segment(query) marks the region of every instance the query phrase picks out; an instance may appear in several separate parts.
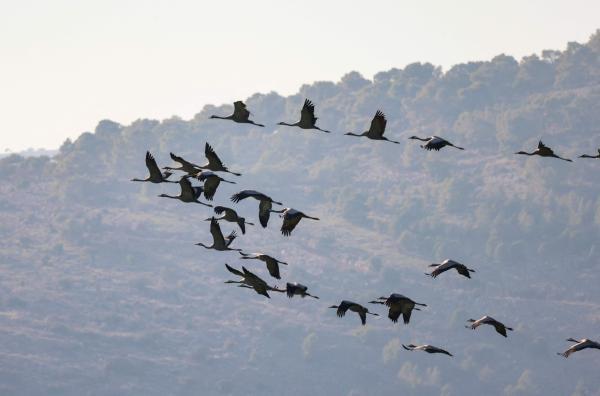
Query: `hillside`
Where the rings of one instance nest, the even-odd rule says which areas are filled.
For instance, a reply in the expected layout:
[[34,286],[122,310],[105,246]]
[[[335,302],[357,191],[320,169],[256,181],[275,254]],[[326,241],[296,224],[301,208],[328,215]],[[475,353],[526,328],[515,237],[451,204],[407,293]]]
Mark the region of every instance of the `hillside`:
[[[598,339],[600,320],[599,258],[600,254],[600,161],[575,158],[600,148],[600,35],[598,31],[586,44],[570,43],[564,51],[544,51],[518,61],[504,54],[489,60],[457,65],[445,72],[431,64],[416,63],[376,74],[371,81],[352,71],[337,82],[319,82],[302,86],[296,95],[256,94],[245,101],[262,128],[209,119],[211,114],[230,115],[232,106],[205,106],[193,119],[139,120],[127,126],[106,119],[74,141],[66,141],[54,157],[9,156],[0,160],[4,182],[0,187],[0,394],[42,394],[300,394],[456,394],[600,394],[599,354],[586,351],[567,360],[556,356],[569,337]],[[205,141],[210,143],[230,169],[242,172],[235,185],[221,185],[213,204],[232,205],[228,196],[244,188],[262,191],[287,205],[321,218],[321,222],[301,223],[289,239],[279,234],[280,218],[273,217],[267,229],[252,227],[234,243],[246,251],[264,251],[291,263],[282,269],[282,280],[305,283],[321,300],[261,296],[222,283],[230,277],[223,264],[242,266],[236,252],[211,252],[193,245],[198,241],[210,242],[207,208],[158,198],[158,193],[177,193],[177,185],[130,183],[131,177],[145,177],[144,154],[149,149],[162,167],[170,164],[169,151],[201,163]],[[414,313],[409,326],[373,318],[363,328],[353,313],[340,321],[327,306],[345,299],[365,302],[396,291],[428,304],[424,311]],[[345,131],[364,132],[377,108],[387,114],[387,135],[402,142],[398,145],[344,136]],[[319,122],[331,135],[278,126],[278,121],[296,121],[305,97],[316,103]],[[434,280],[423,275],[427,264],[451,257],[478,270],[470,281],[451,273]],[[516,329],[506,340],[489,329],[466,330],[465,319],[491,314]],[[429,153],[419,148],[410,136],[440,135],[467,149]],[[533,150],[540,139],[574,163],[513,155],[518,150]],[[403,350],[400,343],[436,344],[454,352],[454,359]],[[235,209],[258,224],[256,202],[242,201]],[[247,264],[267,279],[262,263]],[[234,228],[225,222],[224,233]]]

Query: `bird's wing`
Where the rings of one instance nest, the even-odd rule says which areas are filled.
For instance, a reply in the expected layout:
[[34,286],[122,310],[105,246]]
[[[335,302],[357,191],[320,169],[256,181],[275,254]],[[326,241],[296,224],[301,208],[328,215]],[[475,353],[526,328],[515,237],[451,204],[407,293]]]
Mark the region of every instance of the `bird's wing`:
[[344,317],[348,308],[353,304],[348,301],[342,301],[338,308],[336,312],[338,317]]
[[237,101],[235,102],[234,103],[234,114],[236,118],[241,119],[247,120],[249,118],[250,112],[246,109],[246,105],[241,101]]
[[179,182],[181,189],[181,195],[182,197],[186,197],[192,199],[196,196],[196,192],[192,186],[190,180],[186,177],[182,177],[179,181]]
[[438,265],[431,273],[432,278],[433,277],[436,277],[442,273],[452,268],[452,266],[447,264],[440,264],[442,265]]
[[507,332],[505,327],[502,323],[495,321],[495,322],[491,324],[495,327],[495,329],[497,332],[505,337],[507,337]]
[[207,200],[212,201],[218,187],[220,183],[220,179],[217,177],[210,177],[205,180],[204,185],[204,195]]
[[317,119],[314,115],[315,107],[313,103],[308,99],[306,99],[304,103],[303,107],[301,111],[301,118],[300,123],[303,124],[308,124],[313,125],[315,124]]
[[549,148],[545,145],[544,144],[541,140],[540,140],[538,143],[538,149],[544,149]]
[[296,214],[292,215],[287,214],[284,216],[283,225],[282,223],[281,231],[284,236],[289,236],[299,222],[302,218],[300,214]]
[[263,200],[261,200],[259,206],[259,220],[264,229],[265,227],[266,229],[270,216],[270,210],[272,209],[272,205],[271,201]]
[[449,142],[444,139],[437,136],[435,136],[431,138],[430,139],[423,147],[428,150],[433,150],[438,151],[442,148],[448,144],[448,143]]
[[219,215],[226,211],[231,210],[231,209],[221,206],[218,206],[214,207],[214,212]]
[[295,291],[295,287],[293,284],[289,283],[287,283],[286,286],[286,293],[289,298],[292,298],[294,295]]
[[369,135],[374,137],[381,138],[383,135],[386,127],[387,121],[385,117],[384,113],[379,110],[376,113],[376,114],[372,120],[369,131]]
[[400,315],[402,312],[401,308],[399,305],[395,304],[396,305],[393,305],[389,308],[388,317],[392,322],[397,323],[398,320]]
[[360,317],[362,325],[366,325],[366,313],[362,311],[358,312],[358,314]]
[[470,278],[470,274],[467,267],[463,265],[459,265],[455,267],[455,268],[459,274],[464,276],[468,278]]
[[428,349],[427,352],[432,353],[439,353],[446,354],[450,356],[452,356],[452,354],[445,350],[441,348],[429,345],[427,348]]
[[232,202],[237,203],[242,200],[247,198],[253,196],[255,192],[250,190],[244,190],[232,195],[230,199],[231,199]]
[[149,171],[151,180],[152,179],[157,179],[159,180],[163,178],[163,176],[156,162],[156,161],[152,155],[149,151],[147,151],[145,159],[145,164]]
[[208,141],[205,145],[205,155],[208,160],[211,167],[220,168],[224,168],[223,164],[212,147],[209,145]]
[[402,308],[402,312],[403,318],[404,323],[407,324],[409,323],[412,312],[412,307],[409,307],[411,306],[405,304]]
[[198,165],[195,164],[188,161],[187,161],[181,157],[174,154],[175,153],[170,153],[170,156],[173,161],[176,162],[180,163],[183,167],[187,167],[198,168]]
[[265,262],[269,273],[271,276],[277,279],[281,279],[280,274],[279,266],[277,262],[277,261],[270,257],[268,257]]
[[237,238],[237,234],[235,230],[234,230],[227,236],[226,240],[228,241],[227,246],[228,246]]
[[224,238],[222,232],[218,223],[213,217],[211,220],[210,229],[213,238],[213,242],[215,246],[226,246]]
[[244,277],[244,274],[240,271],[234,268],[233,268],[227,264],[225,264],[226,267],[228,271],[232,273],[241,277]]

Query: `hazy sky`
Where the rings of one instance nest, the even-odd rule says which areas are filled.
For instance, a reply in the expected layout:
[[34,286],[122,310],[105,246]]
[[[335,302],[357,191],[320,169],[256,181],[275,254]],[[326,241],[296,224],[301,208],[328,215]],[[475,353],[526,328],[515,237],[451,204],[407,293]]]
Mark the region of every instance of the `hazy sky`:
[[0,149],[19,150],[30,147],[56,148],[68,137],[75,137],[84,131],[93,129],[99,120],[107,118],[126,124],[138,118],[165,118],[175,114],[188,119],[207,103],[231,102],[257,92],[277,91],[283,94],[293,93],[304,83],[319,80],[337,80],[348,71],[357,70],[370,79],[376,72],[418,61],[428,61],[447,69],[454,64],[471,60],[489,59],[502,52],[518,58],[547,48],[564,49],[568,41],[586,41],[600,25],[600,0],[542,1],[318,1],[229,1],[217,2],[183,1],[66,1],[0,1],[0,105],[2,117]]

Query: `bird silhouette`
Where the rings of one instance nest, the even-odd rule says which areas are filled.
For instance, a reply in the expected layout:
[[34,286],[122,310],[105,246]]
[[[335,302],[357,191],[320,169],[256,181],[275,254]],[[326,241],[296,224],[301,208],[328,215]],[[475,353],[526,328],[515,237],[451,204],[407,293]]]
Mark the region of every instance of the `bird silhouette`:
[[212,119],[216,119],[231,120],[238,123],[246,123],[255,125],[261,127],[265,125],[256,123],[248,118],[252,114],[248,111],[245,103],[241,101],[237,101],[233,104],[234,106],[234,110],[233,114],[224,117],[216,115],[211,115],[210,118]]
[[408,139],[419,140],[427,143],[420,146],[424,149],[429,151],[433,150],[438,151],[444,147],[448,146],[456,148],[460,150],[464,150],[463,147],[456,146],[447,140],[438,136],[433,136],[425,138],[421,138],[416,136],[412,136]]
[[507,327],[502,323],[496,320],[491,317],[487,315],[477,320],[471,319],[467,321],[473,324],[464,327],[473,329],[473,330],[480,326],[485,324],[493,326],[498,333],[507,338],[507,330],[512,331],[514,329]]
[[384,113],[378,110],[373,118],[369,129],[361,134],[357,134],[349,132],[344,135],[355,136],[359,137],[363,136],[373,140],[381,140],[388,141],[392,143],[398,144],[401,142],[389,140],[388,138],[383,136],[386,127],[387,121]]
[[180,188],[180,195],[176,196],[172,196],[167,194],[160,194],[159,197],[163,197],[167,198],[176,199],[186,203],[198,203],[212,208],[212,205],[201,202],[198,200],[203,192],[203,188],[199,186],[192,186],[191,183],[185,175],[179,180]]
[[231,202],[238,203],[247,198],[253,198],[259,201],[259,221],[263,228],[266,228],[269,220],[272,208],[272,204],[283,205],[279,202],[275,201],[270,197],[264,194],[254,190],[243,190],[231,196]]
[[172,175],[172,172],[167,172],[161,173],[161,172],[154,158],[151,153],[147,150],[145,158],[145,163],[147,168],[149,172],[149,176],[145,179],[140,179],[134,178],[130,181],[138,182],[167,183],[178,183],[175,181],[166,180]]
[[419,310],[421,309],[415,306],[421,306],[426,307],[426,304],[418,303],[403,295],[398,293],[394,293],[387,297],[380,297],[376,300],[370,301],[371,304],[379,304],[386,305],[389,309],[388,318],[396,324],[401,314],[403,317],[403,322],[408,325],[413,310]]
[[234,240],[235,240],[237,236],[235,231],[233,231],[225,238],[223,235],[219,225],[215,218],[211,218],[210,230],[213,240],[213,244],[209,246],[202,243],[198,243],[195,245],[201,246],[207,249],[213,249],[219,251],[225,251],[230,250],[237,251],[241,251],[241,249],[234,249],[229,247]]
[[442,273],[451,269],[455,269],[459,274],[471,279],[470,272],[475,272],[475,270],[467,268],[465,265],[449,259],[445,259],[441,264],[432,264],[428,266],[436,268],[430,273],[425,274],[434,278]]
[[299,127],[303,129],[315,129],[326,133],[330,133],[330,131],[322,129],[315,125],[318,118],[314,116],[315,108],[313,103],[307,98],[304,103],[303,107],[301,111],[301,116],[300,120],[292,124],[284,122],[279,122],[278,125],[291,126],[295,127]]
[[555,154],[552,149],[543,144],[544,143],[540,140],[538,144],[538,149],[533,152],[529,153],[524,151],[520,151],[514,154],[526,155],[530,156],[537,155],[543,157],[550,157],[555,158],[569,162],[573,162],[572,161],[571,159],[563,158]]
[[378,314],[369,312],[367,308],[361,305],[351,301],[343,300],[338,307],[336,304],[331,306],[328,308],[337,309],[336,313],[339,318],[344,317],[348,310],[355,312],[359,315],[362,325],[366,325],[366,313],[375,316],[379,316]]

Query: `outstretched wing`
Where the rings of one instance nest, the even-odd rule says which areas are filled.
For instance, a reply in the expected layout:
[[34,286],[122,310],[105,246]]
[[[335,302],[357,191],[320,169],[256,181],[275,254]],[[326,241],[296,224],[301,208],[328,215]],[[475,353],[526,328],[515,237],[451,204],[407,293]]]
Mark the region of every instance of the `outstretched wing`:
[[541,140],[538,143],[538,149],[547,149],[548,147],[546,145],[545,146]]
[[242,200],[247,198],[253,196],[253,192],[249,190],[244,190],[232,195],[230,199],[232,202],[237,203]]
[[205,181],[203,186],[204,192],[204,196],[207,200],[212,201],[219,185],[221,180],[217,177],[208,177]]
[[306,99],[304,103],[303,107],[301,111],[301,118],[300,122],[301,124],[310,125],[315,125],[317,119],[314,115],[315,107],[313,103],[308,99]]
[[271,201],[263,200],[261,200],[259,206],[259,220],[263,228],[266,228],[270,217],[270,210],[272,209],[272,205]]
[[498,333],[505,337],[507,337],[507,332],[505,327],[502,323],[498,322],[494,322],[493,325]]
[[372,120],[370,128],[368,134],[373,137],[380,138],[383,136],[386,127],[387,121],[385,117],[384,113],[379,110],[376,113],[376,114]]
[[238,276],[243,277],[244,277],[244,274],[240,271],[234,268],[233,268],[227,264],[225,264],[226,267],[228,271]]
[[266,264],[269,274],[273,277],[277,279],[281,279],[279,267],[277,261],[270,257],[266,260]]
[[230,208],[228,208],[221,206],[218,206],[214,207],[214,212],[219,215],[228,210]]
[[402,311],[402,313],[404,324],[408,324],[409,323],[412,311],[412,308],[407,305],[404,305]]
[[154,158],[151,153],[147,151],[145,159],[145,163],[147,168],[148,168],[150,174],[150,178],[153,179],[159,180],[163,178],[163,176]]
[[211,219],[210,230],[211,234],[213,238],[213,242],[215,246],[226,246],[224,238],[222,232],[218,223],[214,217]]
[[241,101],[237,101],[235,102],[234,103],[234,118],[241,120],[248,120],[250,113],[246,108],[246,105]]
[[228,246],[236,239],[237,235],[236,231],[234,230],[227,236],[226,240],[228,241],[227,246]]
[[388,317],[392,322],[397,323],[400,316],[402,312],[401,308],[398,304],[394,304],[389,308]]
[[449,270],[451,268],[452,268],[451,266],[442,264],[443,265],[439,265],[431,272],[431,276],[435,278],[436,277],[442,273]]
[[366,325],[366,313],[362,311],[358,312],[358,314],[361,320],[362,325]]
[[470,274],[466,266],[462,265],[455,267],[458,273],[468,278],[472,278],[470,276]]
[[301,214],[299,212],[293,215],[286,214],[284,217],[283,223],[281,229],[281,233],[285,236],[289,236],[299,222],[302,218]]
[[214,150],[210,145],[208,142],[205,145],[205,155],[209,162],[211,166],[211,168],[224,168],[223,164]]
[[186,160],[179,156],[178,156],[171,152],[170,155],[171,159],[175,162],[180,163],[183,167],[188,168],[198,168],[198,165],[197,165]]
[[427,350],[426,351],[430,353],[440,353],[445,354],[452,357],[453,355],[447,351],[441,348],[433,346],[428,346]]
[[196,192],[192,186],[191,183],[188,178],[184,176],[180,179],[179,183],[181,188],[181,196],[190,199],[188,200],[193,200],[196,196]]
[[345,300],[341,302],[341,303],[338,307],[336,313],[338,317],[344,317],[348,308],[353,304],[350,302]]

